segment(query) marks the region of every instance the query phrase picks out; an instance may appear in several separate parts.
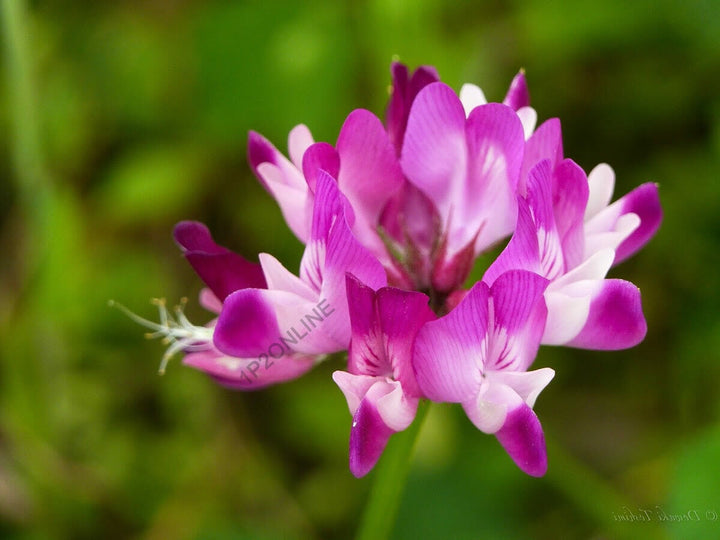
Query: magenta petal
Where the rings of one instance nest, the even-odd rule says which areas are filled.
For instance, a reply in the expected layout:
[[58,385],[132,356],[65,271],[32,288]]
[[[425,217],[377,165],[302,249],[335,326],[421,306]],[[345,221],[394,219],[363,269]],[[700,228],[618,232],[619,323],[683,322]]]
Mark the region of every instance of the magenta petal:
[[512,232],[517,218],[516,191],[523,155],[525,141],[522,125],[516,114],[507,106],[496,103],[490,103],[475,108],[468,117],[466,126],[468,161],[466,185],[456,190],[452,215],[460,228],[468,230],[459,242],[453,242],[451,230],[450,243],[461,246],[477,233],[476,249],[480,251]]
[[175,240],[183,251],[186,258],[198,275],[221,301],[234,291],[245,288],[265,288],[266,284],[260,265],[248,261],[239,255],[215,243],[207,227],[203,223],[188,221],[182,221],[175,226],[174,233]]
[[273,306],[262,294],[267,291],[256,289],[244,289],[235,292],[226,298],[213,334],[214,345],[221,352],[231,356],[241,358],[254,357],[267,352],[269,345],[278,338],[280,331]]
[[302,159],[302,168],[304,176],[312,192],[316,192],[317,177],[320,171],[324,171],[334,178],[338,177],[340,166],[340,158],[335,148],[327,143],[322,142],[311,145],[305,152]]
[[506,95],[503,101],[504,104],[516,111],[522,107],[526,107],[530,105],[530,96],[524,71],[521,70],[513,79]]
[[361,403],[353,418],[353,426],[350,434],[349,467],[352,474],[358,478],[365,476],[375,465],[379,459],[390,437],[394,432],[383,421],[374,405],[365,398]]
[[518,188],[518,192],[524,196],[526,183],[530,170],[538,163],[544,159],[549,159],[553,170],[563,157],[562,137],[560,120],[556,118],[551,118],[539,126],[538,128],[526,142]]
[[600,287],[591,300],[587,321],[578,335],[567,344],[571,346],[588,349],[603,350],[618,350],[633,347],[642,341],[646,335],[647,327],[642,310],[640,290],[632,283],[617,279],[607,279],[602,282]]
[[409,180],[429,197],[435,204],[444,220],[446,220],[454,203],[454,193],[465,181],[467,170],[467,155],[465,131],[465,113],[461,102],[453,90],[445,84],[438,82],[426,86],[415,99],[408,121],[401,157],[402,168]]
[[357,109],[347,117],[339,134],[336,146],[340,161],[340,170],[337,178],[340,191],[348,198],[359,220],[361,239],[374,235],[382,211],[388,201],[400,188],[405,180],[393,147],[381,122],[377,117],[367,110]]
[[478,364],[485,355],[483,347],[488,327],[488,311],[489,289],[483,282],[479,282],[470,290],[457,307],[445,316],[434,321],[427,322],[419,331],[415,342],[412,362],[417,382],[422,393],[432,401],[461,403],[475,398],[483,378]]
[[646,183],[633,190],[615,203],[622,205],[622,214],[633,213],[640,217],[640,225],[630,236],[621,243],[616,252],[615,265],[631,256],[646,244],[657,231],[661,223],[663,215],[659,199],[658,186],[654,183]]
[[248,160],[251,167],[261,181],[264,183],[260,175],[257,175],[257,167],[263,163],[270,163],[278,166],[280,154],[276,147],[260,134],[250,130],[248,137]]
[[429,84],[440,80],[436,70],[431,66],[419,66],[410,78],[408,68],[400,62],[393,62],[391,66],[392,82],[392,91],[386,114],[386,123],[388,135],[399,156],[401,150],[409,113],[413,102],[419,91]]
[[588,203],[589,191],[587,177],[582,169],[570,159],[566,159],[558,164],[553,174],[553,208],[555,221],[562,247],[565,269],[567,271],[577,266],[583,261],[585,248],[584,239],[584,216],[586,207]]
[[527,200],[522,197],[518,197],[518,217],[516,229],[507,246],[487,270],[481,280],[491,286],[499,276],[506,272],[513,270],[526,270],[537,273],[541,271],[539,250],[536,226]]
[[508,413],[505,423],[501,429],[495,433],[497,439],[519,468],[527,474],[536,477],[542,477],[547,471],[547,454],[543,431],[540,423],[534,411],[525,404],[509,412]]
[[295,379],[311,369],[314,365],[314,357],[305,355],[294,355],[277,359],[267,356],[256,358],[238,358],[225,356],[216,351],[208,351],[187,354],[183,360],[183,364],[205,372],[222,385],[229,388],[239,390],[256,390],[270,385]]
[[552,175],[551,164],[549,160],[543,160],[532,168],[529,174],[527,189],[527,198],[535,222],[538,241],[541,271],[542,275],[550,279],[554,279],[563,273],[564,267],[562,248],[553,210]]

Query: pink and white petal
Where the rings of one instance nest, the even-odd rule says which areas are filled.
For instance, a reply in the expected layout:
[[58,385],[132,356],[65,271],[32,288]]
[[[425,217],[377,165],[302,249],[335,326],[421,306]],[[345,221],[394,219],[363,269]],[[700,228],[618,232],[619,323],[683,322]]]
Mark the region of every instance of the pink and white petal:
[[338,177],[340,166],[340,158],[336,149],[331,145],[324,142],[314,144],[308,148],[303,157],[302,164],[302,171],[310,189],[313,193],[316,191],[317,177],[320,171],[324,171],[334,178]]
[[470,399],[478,393],[482,379],[482,368],[487,346],[489,288],[480,281],[470,290],[457,307],[445,316],[434,321],[427,322],[419,331],[414,345],[412,362],[415,375],[419,388],[424,395],[433,401],[461,403]]
[[553,193],[552,189],[553,177],[550,160],[545,159],[532,168],[529,174],[527,189],[527,200],[532,213],[536,228],[540,260],[541,274],[549,279],[554,279],[564,272],[564,263],[560,236],[555,221],[555,216],[553,208]]
[[488,103],[484,93],[481,88],[476,85],[469,83],[465,83],[461,88],[459,95],[459,97],[464,109],[466,117],[477,107]]
[[199,276],[221,301],[233,291],[243,288],[251,287],[264,288],[266,284],[259,265],[248,261],[241,256],[215,243],[207,227],[202,223],[190,221],[183,221],[176,225],[173,233],[176,242],[183,251],[185,257]]
[[551,118],[540,125],[526,142],[520,174],[520,180],[517,187],[518,193],[524,196],[526,192],[527,180],[530,170],[538,163],[544,159],[550,159],[552,170],[562,160],[563,156],[562,136],[560,120],[556,118]]
[[612,168],[608,164],[602,163],[592,169],[588,176],[589,196],[584,216],[586,221],[593,217],[610,204],[615,186],[615,174]]
[[589,315],[592,294],[595,290],[598,282],[594,281],[581,281],[569,284],[561,288],[554,288],[545,292],[545,300],[548,312],[547,319],[541,343],[545,345],[565,345],[579,334],[585,325]]
[[442,221],[446,223],[466,178],[467,168],[467,155],[465,129],[465,113],[461,102],[452,89],[443,83],[437,82],[427,86],[420,91],[413,104],[409,115],[401,157],[401,166],[407,178],[434,202],[440,214]]
[[547,471],[547,451],[542,427],[534,411],[527,404],[508,412],[505,424],[501,429],[495,433],[497,439],[519,468],[527,474],[536,477],[542,477]]
[[506,95],[503,101],[504,104],[516,111],[523,107],[526,107],[530,105],[530,96],[524,71],[522,69],[513,79]]
[[516,112],[521,122],[523,127],[524,137],[526,141],[531,137],[535,129],[537,122],[537,113],[534,108],[528,106],[519,108]]
[[[346,329],[346,335],[338,339],[333,324],[333,311],[324,316],[318,305],[323,299],[312,302],[293,293],[275,290],[245,289],[232,294],[226,300],[214,331],[214,343],[216,348],[227,355],[239,357],[251,357],[263,354],[275,354],[283,349],[287,355],[291,351],[307,354],[325,354],[345,349],[349,341],[349,328]],[[330,303],[328,308],[335,308]]]
[[480,430],[488,434],[494,434],[504,425],[508,412],[525,404],[523,400],[509,387],[502,384],[493,383],[485,379],[478,393],[462,403],[463,408],[471,422]]
[[584,231],[584,214],[588,199],[588,180],[583,170],[576,163],[569,159],[565,159],[558,164],[553,172],[552,196],[555,221],[559,236],[561,241],[565,270],[572,269],[583,261],[585,252]]
[[549,281],[536,274],[524,271],[511,271],[500,276],[495,282],[491,290],[491,299],[493,310],[493,326],[489,332],[491,336],[484,370],[525,370],[531,365],[536,356],[547,320],[547,311],[544,301],[543,293]]
[[537,273],[541,272],[540,258],[536,226],[532,216],[528,202],[525,198],[518,196],[518,216],[516,229],[507,246],[487,270],[481,280],[491,286],[501,274],[513,270],[526,270]]
[[543,305],[543,294],[550,281],[535,273],[522,270],[513,270],[500,275],[493,285],[490,292],[493,307],[494,323],[495,328],[502,329],[506,331],[511,340],[517,331],[524,330],[530,325],[537,325],[544,326],[545,311]]
[[379,290],[377,294],[377,308],[378,316],[384,337],[386,354],[391,366],[393,378],[401,383],[405,394],[409,396],[419,396],[420,392],[416,382],[411,362],[414,343],[417,333],[425,323],[436,318],[434,314],[429,307],[429,298],[422,293],[386,287]]
[[293,293],[311,302],[317,301],[319,291],[315,290],[302,280],[286,269],[276,258],[269,254],[263,253],[258,255],[264,274],[268,289],[285,291]]
[[288,151],[290,159],[294,165],[298,170],[302,170],[303,156],[305,152],[314,142],[313,137],[308,127],[303,124],[299,124],[290,131],[288,138]]
[[[619,216],[609,229],[597,232],[586,230],[590,228],[586,227],[584,242],[585,242],[585,257],[601,250],[609,249],[615,252],[614,260],[617,261],[617,251],[622,244],[627,239],[640,227],[641,223],[640,217],[633,213],[627,213]],[[605,213],[601,212],[596,218],[602,217]],[[595,218],[591,221],[597,222]]]
[[489,384],[497,384],[504,385],[512,389],[529,407],[533,407],[537,398],[542,390],[546,387],[553,378],[555,373],[551,368],[543,368],[529,372],[519,371],[493,371],[485,373]]
[[301,242],[306,243],[309,236],[310,218],[308,200],[312,198],[307,184],[298,171],[291,172],[288,176],[297,176],[303,182],[289,182],[287,173],[278,166],[267,162],[259,164],[255,172],[263,181],[266,188],[277,202],[288,226]]
[[522,125],[516,114],[507,106],[494,102],[474,109],[467,120],[466,128],[468,155],[467,181],[455,187],[452,218],[458,225],[449,231],[449,253],[461,248],[479,231],[476,242],[476,250],[482,251],[513,231],[517,217],[516,192],[519,173],[523,158],[524,140]]
[[336,146],[341,165],[338,180],[339,189],[349,200],[357,216],[363,216],[369,225],[374,228],[384,207],[393,194],[399,190],[405,180],[393,147],[381,122],[376,116],[367,110],[357,109],[349,114],[339,134]]
[[352,474],[358,478],[365,476],[375,465],[379,459],[390,437],[394,432],[383,421],[375,406],[367,400],[363,400],[354,416],[350,435],[349,456],[349,467]]
[[369,390],[365,398],[375,405],[380,416],[385,424],[391,429],[396,432],[406,429],[414,420],[416,414],[419,398],[407,396],[402,385],[399,381],[393,381],[385,379],[380,379]]
[[342,371],[335,371],[332,376],[333,380],[338,386],[345,396],[348,406],[351,415],[355,415],[362,401],[365,397],[372,386],[378,381],[378,377],[360,374],[354,374]]
[[586,280],[600,280],[604,278],[611,267],[615,255],[613,249],[603,249],[594,253],[582,263],[555,280],[548,286],[548,291],[552,291],[559,290],[573,283]]
[[315,357],[304,355],[293,355],[276,359],[264,356],[260,358],[240,358],[222,355],[216,351],[207,351],[187,354],[183,360],[183,364],[205,372],[222,385],[236,390],[256,390],[275,384],[295,379],[310,370],[315,364]]
[[615,264],[621,262],[635,253],[640,249],[652,238],[659,228],[663,217],[662,209],[660,203],[657,183],[644,183],[616,202],[622,204],[623,214],[633,213],[640,218],[640,225],[616,250]]
[[642,310],[640,290],[632,283],[617,279],[609,279],[603,281],[592,296],[587,319],[579,334],[568,343],[569,346],[598,350],[618,350],[633,347],[643,340],[647,331],[647,325]]
[[222,301],[213,293],[211,289],[207,288],[202,288],[199,294],[199,304],[204,308],[209,311],[219,314],[222,308]]

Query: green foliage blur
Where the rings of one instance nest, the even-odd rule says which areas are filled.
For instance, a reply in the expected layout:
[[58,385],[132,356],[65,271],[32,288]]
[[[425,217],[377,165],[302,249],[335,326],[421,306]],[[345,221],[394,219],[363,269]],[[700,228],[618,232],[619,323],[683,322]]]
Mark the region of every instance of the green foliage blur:
[[423,429],[394,533],[396,539],[720,538],[720,349],[720,7],[716,0],[446,2],[441,0],[287,1],[118,0],[111,2],[2,0],[2,66],[0,84],[0,538],[18,540],[71,539],[351,539],[373,478],[353,479],[346,464],[350,419],[344,398],[329,376],[342,362],[323,365],[297,381],[251,394],[228,391],[174,359],[164,377],[156,375],[163,345],[143,339],[143,329],[106,304],[112,298],[151,320],[157,316],[149,299],[189,297],[188,318],[201,325],[212,317],[195,302],[201,285],[172,242],[171,229],[182,218],[207,222],[217,241],[254,260],[258,252],[271,252],[293,270],[303,249],[285,226],[279,210],[251,174],[244,156],[248,129],[258,130],[285,151],[288,131],[298,123],[308,124],[317,140],[334,141],[346,115],[356,107],[384,115],[391,59],[397,57],[412,67],[433,63],[448,84],[478,83],[492,101],[501,99],[514,73],[524,67],[540,121],[559,115],[563,123],[565,152],[587,170],[600,162],[610,162],[617,174],[616,198],[644,181],[658,182],[666,218],[658,235],[641,253],[611,272],[640,286],[650,332],[639,347],[618,353],[542,348],[535,365],[554,367],[557,375],[535,405],[548,437],[550,471],[542,480],[523,476],[493,438],[477,432],[459,407],[435,404]]

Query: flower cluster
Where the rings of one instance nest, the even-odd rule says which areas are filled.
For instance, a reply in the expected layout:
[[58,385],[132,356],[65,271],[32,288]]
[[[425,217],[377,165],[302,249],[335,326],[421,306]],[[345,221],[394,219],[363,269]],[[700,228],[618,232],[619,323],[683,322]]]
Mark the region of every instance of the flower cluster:
[[[368,110],[355,110],[346,118],[335,144],[315,142],[308,128],[300,124],[289,133],[289,159],[258,133],[249,133],[248,161],[258,179],[279,205],[287,225],[306,247],[296,276],[271,255],[262,253],[257,265],[216,244],[204,224],[183,221],[175,228],[175,239],[205,285],[199,301],[219,316],[205,327],[192,326],[179,310],[175,319],[161,305],[161,322],[152,327],[172,342],[169,352],[185,351],[184,363],[207,373],[224,386],[247,391],[299,377],[330,354],[348,350],[347,368],[332,374],[351,411],[350,468],[354,475],[363,476],[374,467],[390,437],[413,423],[420,399],[461,404],[469,419],[484,433],[494,434],[518,467],[533,477],[546,473],[547,459],[542,428],[532,406],[554,375],[552,368],[529,370],[541,344],[613,350],[636,346],[647,333],[639,289],[628,281],[605,278],[609,269],[641,248],[658,229],[662,216],[656,184],[646,183],[610,205],[615,175],[609,165],[599,164],[589,174],[563,154],[560,121],[552,118],[536,128],[537,113],[529,105],[529,93],[523,71],[514,78],[502,103],[488,103],[479,87],[466,84],[457,95],[430,67],[419,67],[412,75],[403,64],[392,64],[392,84],[385,124]],[[466,289],[466,281],[477,257],[503,240],[508,244],[478,282]]]

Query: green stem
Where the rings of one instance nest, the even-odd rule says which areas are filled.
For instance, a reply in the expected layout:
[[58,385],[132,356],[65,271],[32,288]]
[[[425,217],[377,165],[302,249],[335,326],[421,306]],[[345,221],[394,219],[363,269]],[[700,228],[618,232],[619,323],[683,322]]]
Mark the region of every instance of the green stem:
[[429,400],[420,400],[415,420],[409,428],[392,436],[374,472],[374,481],[366,508],[360,524],[357,540],[383,540],[389,538],[394,526],[395,519],[411,464],[411,457],[414,446],[429,407]]

